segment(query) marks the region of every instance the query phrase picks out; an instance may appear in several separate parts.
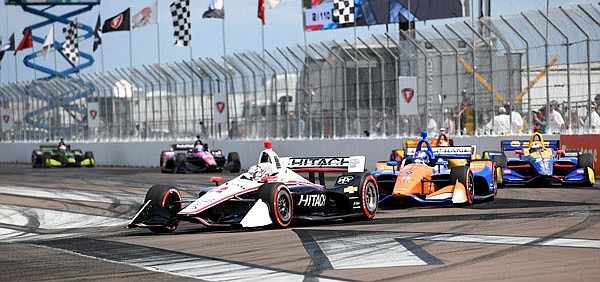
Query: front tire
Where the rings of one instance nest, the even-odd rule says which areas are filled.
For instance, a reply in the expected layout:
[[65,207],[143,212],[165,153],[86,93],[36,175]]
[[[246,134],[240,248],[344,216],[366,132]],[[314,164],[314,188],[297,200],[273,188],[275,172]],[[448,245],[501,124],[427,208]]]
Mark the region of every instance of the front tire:
[[379,197],[378,194],[378,188],[375,181],[373,177],[367,174],[363,179],[361,185],[360,193],[361,197],[360,200],[361,202],[362,220],[369,220],[373,219],[377,210]]
[[504,187],[503,176],[503,169],[507,167],[507,160],[506,155],[502,154],[503,155],[495,155],[492,157],[492,161],[495,166],[494,170],[493,174],[494,173],[496,178],[497,188],[502,188]]
[[185,163],[187,158],[186,154],[182,153],[178,153],[176,156],[176,164],[175,168],[173,172],[175,173],[180,172],[184,172],[185,170]]
[[181,194],[177,188],[167,185],[154,185],[149,190],[146,195],[144,202],[151,201],[152,209],[154,214],[160,214],[168,224],[162,226],[152,227],[148,227],[152,232],[159,233],[171,233],[178,227],[179,221],[168,222],[175,217],[182,208]]
[[259,188],[257,197],[267,204],[269,208],[269,213],[274,225],[280,228],[284,228],[291,224],[293,217],[293,199],[291,193],[286,185],[282,183],[266,183]]
[[457,180],[466,187],[467,195],[467,201],[463,204],[468,206],[472,205],[475,197],[474,180],[473,175],[469,167],[465,166],[458,166],[452,168],[450,174],[450,183],[454,184]]

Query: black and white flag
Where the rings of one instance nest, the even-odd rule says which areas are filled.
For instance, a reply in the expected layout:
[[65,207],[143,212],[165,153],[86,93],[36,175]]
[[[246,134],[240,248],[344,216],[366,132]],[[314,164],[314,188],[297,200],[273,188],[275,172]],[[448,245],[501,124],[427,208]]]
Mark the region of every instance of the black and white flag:
[[175,0],[170,6],[173,23],[175,42],[175,46],[189,46],[191,42],[191,18],[189,6],[189,0]]
[[334,22],[338,22],[340,25],[350,23],[355,23],[355,7],[354,0],[333,0],[333,18]]
[[101,21],[100,14],[98,14],[97,20],[94,31],[94,37],[93,48],[93,52],[95,52],[97,50],[98,46],[102,44],[102,40],[101,38],[102,34],[101,27]]
[[77,26],[77,21],[75,20],[63,29],[64,34],[66,39],[62,46],[62,52],[66,59],[72,64],[78,63],[79,59],[78,37]]

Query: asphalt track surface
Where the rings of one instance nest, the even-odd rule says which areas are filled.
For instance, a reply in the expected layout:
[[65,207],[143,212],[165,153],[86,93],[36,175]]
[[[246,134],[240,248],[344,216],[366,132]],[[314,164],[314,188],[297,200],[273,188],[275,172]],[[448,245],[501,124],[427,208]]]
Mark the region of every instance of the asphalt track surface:
[[[298,223],[286,229],[263,228],[251,229],[208,229],[200,225],[183,222],[173,234],[158,235],[144,229],[125,229],[126,224],[137,211],[148,188],[153,184],[172,184],[182,189],[185,196],[193,198],[200,187],[210,186],[210,174],[160,174],[157,169],[106,167],[57,169],[34,169],[26,165],[0,164],[0,281],[131,281],[152,280],[259,281],[588,281],[597,281],[600,274],[600,185],[590,188],[533,188],[511,187],[500,189],[496,200],[467,207],[438,206],[434,207],[413,206],[380,209],[373,221],[346,222]],[[222,173],[224,179],[234,178],[236,174]]]

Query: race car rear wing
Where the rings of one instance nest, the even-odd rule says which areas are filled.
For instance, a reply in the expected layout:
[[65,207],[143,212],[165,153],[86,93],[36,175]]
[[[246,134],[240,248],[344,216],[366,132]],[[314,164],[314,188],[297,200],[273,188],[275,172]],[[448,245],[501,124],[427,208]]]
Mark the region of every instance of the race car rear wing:
[[[501,150],[504,151],[514,151],[521,150],[525,148],[528,148],[530,140],[502,140],[501,143]],[[549,148],[556,150],[560,149],[560,141],[558,140],[545,140],[543,143],[544,147]]]
[[195,147],[195,145],[193,144],[171,144],[170,147],[175,151],[181,150],[185,150],[194,149]]
[[[58,149],[58,145],[56,144],[43,144],[39,146],[40,148],[40,150],[45,151],[54,150]],[[66,150],[69,151],[70,151],[70,144],[66,145]]]
[[283,167],[286,167],[296,172],[363,172],[365,168],[365,156],[352,156],[350,157],[291,157],[279,158]]
[[[442,147],[432,147],[432,151],[435,158],[450,159],[474,159],[476,152],[476,146],[475,145],[471,146],[464,146]],[[416,152],[416,148],[407,148],[406,153],[407,156],[412,156]]]

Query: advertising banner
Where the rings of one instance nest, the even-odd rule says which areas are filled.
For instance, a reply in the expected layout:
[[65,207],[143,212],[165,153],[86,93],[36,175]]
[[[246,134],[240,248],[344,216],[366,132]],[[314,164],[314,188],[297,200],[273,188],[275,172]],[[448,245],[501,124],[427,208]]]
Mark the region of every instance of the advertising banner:
[[87,115],[88,125],[89,128],[96,128],[100,127],[100,116],[99,103],[95,102],[92,102],[88,103]]
[[214,122],[217,123],[227,123],[228,119],[228,105],[225,93],[215,93],[213,99],[213,112]]
[[417,100],[418,91],[417,90],[417,77],[413,76],[409,77],[401,76],[398,79],[399,91],[398,93],[400,102],[399,103],[399,109],[401,115],[418,115]]
[[[352,0],[303,0],[304,26],[305,31],[325,30],[358,26],[363,26],[378,25],[392,23],[405,23],[419,21],[467,16],[464,7],[464,0],[449,0],[445,1],[435,0],[362,0],[358,1]],[[351,21],[346,21],[348,13],[352,12],[354,9],[354,16],[350,17]]]
[[2,119],[0,121],[2,131],[9,131],[13,130],[13,119],[12,110],[7,108],[3,108],[1,109],[0,110],[0,115]]
[[600,150],[600,142],[598,142],[599,134],[586,134],[582,135],[560,135],[560,139],[561,149],[568,150],[578,150],[582,152],[591,154],[594,164],[596,175],[599,175],[600,167],[600,159],[598,153]]

